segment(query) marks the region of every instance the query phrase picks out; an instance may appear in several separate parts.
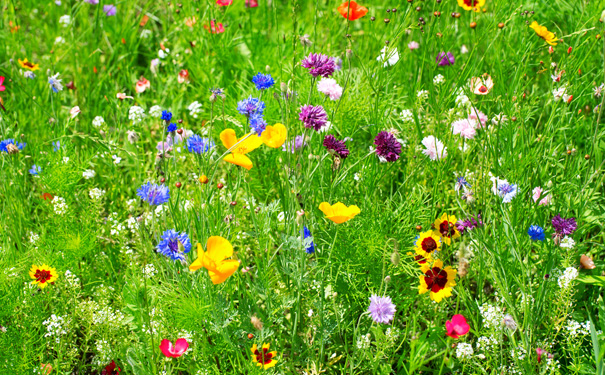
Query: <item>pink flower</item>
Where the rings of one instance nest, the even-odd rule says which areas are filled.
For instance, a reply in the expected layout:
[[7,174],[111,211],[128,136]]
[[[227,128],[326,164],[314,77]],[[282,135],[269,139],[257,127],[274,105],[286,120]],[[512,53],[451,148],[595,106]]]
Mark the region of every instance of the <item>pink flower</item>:
[[5,86],[3,86],[3,83],[5,79],[5,77],[1,76],[0,77],[0,92],[5,91]]
[[221,33],[223,33],[225,30],[222,23],[218,23],[214,21],[216,20],[211,20],[210,23],[210,28],[208,25],[204,25],[204,28],[214,34]]
[[322,78],[317,85],[318,91],[330,97],[330,99],[335,101],[341,98],[343,92],[343,88],[337,83],[335,79],[329,78]]
[[127,98],[131,99],[135,99],[131,96],[128,96],[124,93],[117,93],[116,96],[118,99],[123,100]]
[[459,134],[466,139],[473,139],[476,134],[476,121],[469,119],[461,119],[463,120],[458,120],[452,123],[452,130],[453,134]]
[[248,7],[258,7],[258,1],[256,0],[245,0],[245,6]]
[[538,186],[533,189],[532,194],[533,201],[536,203],[539,201],[538,205],[539,204],[540,206],[544,205],[548,205],[551,203],[552,199],[551,195],[549,194],[544,197],[540,200],[542,193],[545,193],[542,188]]
[[426,137],[422,140],[422,144],[426,147],[422,152],[432,160],[439,160],[447,156],[447,149],[441,141],[431,135]]
[[408,43],[408,47],[410,50],[414,50],[419,48],[419,43],[414,41],[410,41],[412,42]]
[[538,363],[540,363],[542,358],[542,355],[544,355],[548,358],[550,359],[553,358],[552,354],[543,349],[539,348],[536,348]]
[[461,336],[465,335],[469,332],[470,328],[464,316],[459,314],[457,314],[452,317],[451,321],[448,320],[446,323],[447,335],[455,339],[457,339]]
[[186,83],[184,82],[188,83],[190,82],[190,78],[188,70],[187,70],[184,69],[179,72],[177,80],[179,84]]
[[172,342],[167,339],[163,339],[159,347],[163,354],[167,357],[172,357],[176,358],[181,356],[188,350],[189,344],[185,338],[180,338],[176,340],[174,347]]
[[79,107],[80,106],[75,106],[70,110],[70,114],[72,119],[76,117],[81,111]]
[[137,82],[135,87],[135,91],[140,94],[141,92],[142,94],[145,90],[150,88],[150,83],[148,80],[141,76],[141,77]]
[[[480,125],[481,128],[485,127],[488,120],[488,118],[485,114],[480,111],[476,109],[471,109],[469,116],[468,115],[469,120],[474,120],[476,121],[476,125]],[[480,126],[476,126],[477,129]]]
[[217,4],[220,6],[228,6],[232,4],[233,2],[233,0],[217,0],[216,3]]

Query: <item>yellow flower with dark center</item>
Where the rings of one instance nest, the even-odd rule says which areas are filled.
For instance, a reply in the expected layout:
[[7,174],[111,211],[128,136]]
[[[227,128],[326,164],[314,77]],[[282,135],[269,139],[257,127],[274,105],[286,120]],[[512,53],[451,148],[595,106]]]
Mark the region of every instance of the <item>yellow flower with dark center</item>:
[[457,221],[456,217],[453,215],[448,215],[445,212],[441,217],[435,220],[434,225],[434,233],[439,236],[440,236],[443,242],[448,245],[451,245],[451,240],[455,239],[460,237],[460,233],[455,225]]
[[38,64],[34,64],[33,62],[28,61],[28,59],[26,57],[24,60],[18,59],[18,62],[21,67],[28,70],[33,71],[40,69]]
[[30,277],[33,279],[32,284],[37,284],[41,288],[45,288],[49,283],[53,284],[58,277],[58,275],[55,268],[53,268],[45,264],[41,266],[33,265],[32,266],[29,272]]
[[485,0],[457,0],[459,6],[468,11],[472,10],[478,13],[485,4]]
[[278,352],[274,351],[269,352],[270,343],[266,343],[262,345],[262,347],[260,351],[255,343],[251,349],[253,356],[253,361],[256,365],[265,370],[275,366],[277,362],[275,358]]
[[554,34],[555,33],[550,32],[545,26],[540,25],[535,21],[534,20],[530,26],[535,32],[538,36],[545,40],[548,44],[553,46],[557,45],[556,40],[557,42],[557,39]]
[[200,243],[197,244],[198,258],[188,267],[192,272],[202,267],[208,269],[208,272],[213,284],[218,284],[222,283],[234,273],[239,268],[239,261],[232,259],[226,259],[233,256],[233,248],[229,241],[222,237],[218,236],[213,236],[208,239],[206,246],[207,251],[205,253]]
[[278,123],[272,126],[270,125],[266,126],[265,130],[261,133],[261,138],[264,144],[272,148],[276,148],[281,147],[284,143],[287,137],[287,129],[282,123]]
[[443,268],[443,264],[441,260],[435,260],[432,265],[426,263],[421,266],[422,276],[420,276],[419,294],[430,292],[430,298],[439,303],[444,297],[450,297],[452,294],[452,289],[456,284],[455,279],[457,271],[449,266]]
[[331,205],[327,202],[323,202],[319,205],[319,209],[326,215],[326,218],[332,221],[337,224],[343,223],[351,219],[361,212],[357,205],[352,205],[348,207],[340,202],[335,203],[337,204]]
[[440,236],[432,231],[427,231],[421,233],[418,239],[415,244],[415,250],[416,254],[421,256],[421,258],[430,259],[432,255],[434,255],[436,251],[439,251],[441,247],[441,240]]
[[252,161],[245,155],[248,153],[259,147],[262,143],[261,137],[254,134],[250,135],[250,134],[238,139],[233,129],[226,129],[220,133],[220,138],[223,144],[228,150],[234,147],[229,154],[222,159],[228,162],[243,167],[249,171],[253,166]]

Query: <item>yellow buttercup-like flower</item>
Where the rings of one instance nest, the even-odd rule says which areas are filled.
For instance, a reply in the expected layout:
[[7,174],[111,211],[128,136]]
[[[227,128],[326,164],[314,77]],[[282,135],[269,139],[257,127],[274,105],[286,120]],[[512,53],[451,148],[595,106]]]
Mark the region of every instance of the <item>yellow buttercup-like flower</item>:
[[455,224],[456,224],[457,220],[455,216],[444,213],[441,217],[435,220],[434,225],[434,233],[439,236],[445,244],[450,245],[452,240],[460,237],[460,234]]
[[205,253],[200,243],[197,244],[198,257],[189,267],[190,271],[194,271],[202,267],[208,269],[209,275],[214,284],[218,284],[222,283],[234,273],[239,268],[239,261],[232,259],[226,259],[233,256],[233,248],[229,241],[222,237],[218,236],[213,236],[208,239],[206,246],[207,251]]
[[325,217],[337,224],[343,223],[351,219],[360,213],[360,209],[356,205],[352,205],[348,207],[340,202],[335,203],[337,204],[331,205],[327,202],[323,202],[319,205],[319,209],[327,216]]
[[440,302],[445,297],[450,297],[452,294],[452,287],[456,285],[455,279],[457,271],[449,266],[443,268],[443,264],[441,260],[435,260],[431,266],[428,262],[421,266],[422,276],[420,276],[419,294],[430,292],[430,298],[436,302]]
[[557,42],[557,39],[554,34],[554,33],[551,32],[544,26],[539,25],[535,20],[530,26],[535,32],[537,35],[543,39],[549,44],[553,46],[557,45],[556,40]]
[[478,13],[485,4],[485,0],[457,0],[459,6],[468,11],[472,10]]
[[34,62],[29,62],[27,58],[23,59],[25,60],[18,59],[18,62],[21,67],[28,70],[33,71],[40,69],[38,64],[32,63]]
[[53,284],[58,277],[58,275],[55,268],[53,268],[45,264],[41,266],[33,265],[32,266],[29,272],[29,276],[33,279],[32,284],[37,284],[41,288],[45,288],[49,283]]
[[220,133],[220,138],[224,146],[228,149],[230,149],[237,144],[235,148],[231,150],[230,154],[226,155],[223,159],[227,162],[243,167],[249,171],[253,166],[252,162],[245,154],[259,147],[262,143],[261,137],[254,135],[246,135],[243,137],[238,139],[233,129],[226,129]]
[[265,130],[262,132],[261,137],[262,142],[269,147],[273,148],[277,148],[281,147],[284,143],[287,137],[287,129],[282,123],[278,123],[272,126],[270,125],[266,126]]
[[260,351],[255,343],[251,349],[253,356],[253,361],[256,365],[265,370],[275,366],[277,362],[275,358],[278,352],[274,351],[269,351],[270,343],[266,343],[262,345],[262,347]]

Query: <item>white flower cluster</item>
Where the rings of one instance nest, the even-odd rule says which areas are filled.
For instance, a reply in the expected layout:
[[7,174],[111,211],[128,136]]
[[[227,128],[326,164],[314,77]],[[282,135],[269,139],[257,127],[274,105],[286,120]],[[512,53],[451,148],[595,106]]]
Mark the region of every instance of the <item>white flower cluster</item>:
[[401,119],[404,123],[409,123],[414,121],[413,113],[412,111],[408,109],[405,109],[401,111],[399,115]]
[[105,122],[104,118],[100,116],[96,116],[93,120],[92,123],[94,127],[98,128],[102,126]]
[[525,358],[527,354],[527,352],[525,348],[521,346],[518,346],[518,347],[511,349],[510,353],[511,357],[519,361],[523,361]]
[[71,16],[69,15],[64,15],[59,18],[59,24],[60,24],[64,27],[68,27],[71,23]]
[[568,267],[558,279],[558,283],[559,287],[563,289],[568,289],[566,288],[570,287],[571,283],[579,274],[577,269],[573,267]]
[[571,337],[576,337],[579,335],[589,335],[590,333],[590,321],[587,321],[583,323],[580,323],[572,319],[569,319],[565,327],[565,331],[566,329]]
[[367,349],[370,347],[371,339],[370,341],[371,336],[369,332],[368,334],[359,337],[359,338],[356,345],[358,349],[363,350]]
[[95,200],[99,200],[100,199],[105,195],[106,191],[98,188],[94,188],[89,191],[89,195],[91,199]]
[[421,90],[417,92],[417,96],[420,100],[424,100],[428,99],[429,93],[427,90]]
[[456,357],[463,360],[465,359],[469,359],[473,356],[474,352],[472,345],[468,343],[459,343],[456,347]]
[[146,117],[144,109],[139,106],[132,106],[129,111],[128,119],[129,118],[133,123],[134,124],[138,124]]
[[433,82],[435,86],[441,85],[441,84],[445,82],[445,77],[443,75],[439,74],[433,78]]
[[35,233],[30,231],[29,236],[29,240],[31,244],[36,245],[36,244],[39,239],[39,235]]
[[198,114],[202,112],[202,104],[201,104],[197,101],[195,101],[188,106],[188,110],[190,111],[190,115],[194,118],[198,119]]
[[470,105],[470,100],[464,93],[462,89],[458,89],[456,96],[455,103],[458,108],[468,108]]
[[131,234],[135,235],[137,232],[139,228],[139,224],[136,218],[134,217],[129,217],[125,222],[131,233]]
[[128,200],[126,203],[127,207],[129,211],[134,211],[136,208],[140,200],[140,199],[133,198],[133,199]]
[[169,207],[168,209],[167,205],[158,205],[155,210],[155,216],[157,217],[161,217],[163,212],[165,212],[168,216],[169,212]]
[[96,172],[94,170],[88,169],[90,170],[85,170],[83,173],[83,177],[86,179],[91,179],[95,177],[96,176]]
[[107,219],[110,224],[111,227],[110,232],[111,236],[115,236],[120,235],[125,228],[123,224],[118,220],[118,216],[117,212],[113,212]]
[[65,284],[66,284],[68,288],[79,288],[80,284],[80,281],[78,277],[69,270],[66,270],[65,275]]
[[159,105],[155,105],[151,107],[149,111],[149,115],[155,118],[161,118],[162,114],[162,109]]
[[121,325],[125,315],[118,310],[111,309],[113,308],[109,306],[105,306],[97,311],[93,316],[92,320],[94,325],[101,325],[106,324],[110,327],[115,328]]
[[148,264],[144,266],[142,272],[145,278],[149,279],[153,277],[157,274],[157,271],[154,265],[152,264]]
[[96,340],[95,346],[97,354],[92,361],[94,365],[99,366],[105,366],[113,360],[112,356],[111,346],[109,342],[105,340]]
[[479,307],[480,312],[482,316],[485,328],[490,329],[494,328],[495,329],[500,328],[502,324],[504,316],[501,308],[497,306],[490,305],[490,304],[485,303]]
[[576,243],[575,242],[571,237],[567,236],[565,236],[561,241],[560,246],[561,248],[565,248],[570,250],[574,248]]
[[67,204],[65,203],[65,199],[61,197],[54,197],[54,199],[52,200],[54,211],[57,215],[62,215],[66,213],[68,208]]
[[56,336],[55,342],[60,344],[60,336],[68,334],[64,328],[65,324],[65,320],[63,317],[52,314],[49,318],[42,323],[46,327],[47,333],[43,336],[47,337],[51,337]]
[[495,347],[496,349],[498,345],[498,341],[492,336],[490,337],[482,336],[480,337],[479,337],[476,343],[476,347],[478,351],[489,352],[491,352]]

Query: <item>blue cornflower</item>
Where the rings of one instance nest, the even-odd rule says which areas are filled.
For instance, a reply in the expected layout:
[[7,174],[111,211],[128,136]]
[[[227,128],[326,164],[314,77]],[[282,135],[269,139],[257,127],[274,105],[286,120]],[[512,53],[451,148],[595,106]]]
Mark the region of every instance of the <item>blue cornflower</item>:
[[269,73],[265,75],[259,72],[259,73],[252,78],[252,81],[255,85],[257,90],[264,90],[269,88],[273,86],[275,83],[274,79],[273,79]]
[[266,128],[267,124],[265,120],[263,119],[262,115],[258,115],[256,114],[251,117],[250,118],[250,126],[253,131],[259,136],[261,136],[261,135]]
[[17,142],[16,143],[14,139],[7,139],[0,142],[0,152],[6,152],[8,153],[9,151],[7,147],[8,145],[12,145],[16,147],[18,148],[16,149],[22,150],[26,145],[25,143],[21,143]]
[[57,77],[61,74],[57,73],[53,76],[49,76],[48,78],[48,82],[53,92],[58,93],[58,92],[63,90],[63,86],[61,82],[62,80]]
[[214,142],[208,138],[203,138],[196,134],[194,134],[187,139],[187,147],[189,151],[198,154],[204,153],[208,151],[215,146]]
[[[161,237],[162,241],[156,247],[158,252],[174,260],[185,260],[184,254],[189,252],[191,249],[191,243],[189,238],[187,234],[183,232],[178,232],[174,230],[170,229],[165,231]],[[179,249],[179,241],[183,247],[182,253]]]
[[174,123],[170,123],[167,128],[167,132],[175,132],[177,129],[177,125]]
[[55,152],[59,151],[60,147],[61,149],[60,141],[55,141],[57,142],[52,142],[53,150]]
[[38,166],[34,164],[28,172],[33,175],[37,175],[42,171],[41,167]]
[[463,176],[456,178],[455,191],[457,192],[464,188],[465,187],[471,188],[471,186],[467,181],[464,176]]
[[537,225],[531,225],[527,232],[533,241],[543,241],[545,240],[545,236],[544,229],[541,227]]
[[311,243],[307,245],[305,251],[309,254],[313,254],[315,251],[315,245],[313,241],[313,237],[312,237],[309,229],[305,226],[303,228],[303,236],[305,240],[309,238],[310,238]]
[[160,205],[166,203],[170,198],[169,189],[164,185],[160,185],[149,183],[143,185],[137,190],[137,194],[142,200],[147,202],[151,205]]
[[265,103],[256,98],[250,97],[239,102],[238,103],[237,109],[239,113],[247,117],[251,117],[253,115],[263,115],[265,107]]
[[161,119],[167,122],[170,122],[173,116],[171,112],[164,110],[163,109]]

